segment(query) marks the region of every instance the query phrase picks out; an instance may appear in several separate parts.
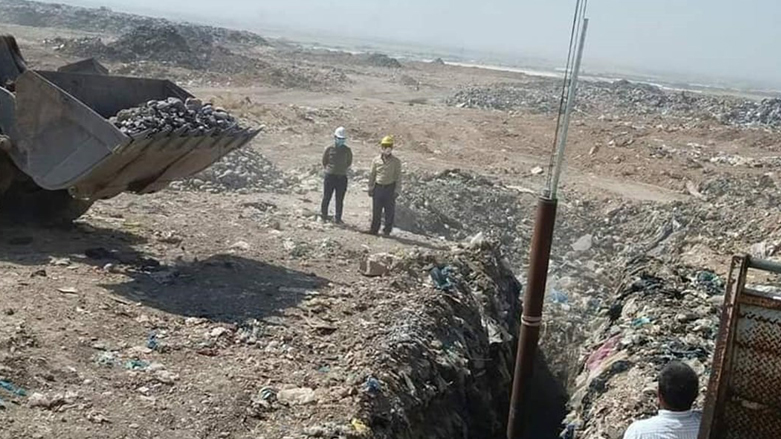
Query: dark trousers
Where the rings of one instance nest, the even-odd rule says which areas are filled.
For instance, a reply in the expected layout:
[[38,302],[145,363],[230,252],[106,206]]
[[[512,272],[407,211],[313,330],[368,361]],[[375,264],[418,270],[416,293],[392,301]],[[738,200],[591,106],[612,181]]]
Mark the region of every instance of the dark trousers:
[[379,231],[382,217],[384,211],[384,226],[383,233],[388,235],[392,232],[395,213],[395,206],[396,202],[395,191],[395,183],[388,185],[375,185],[373,195],[373,205],[372,220],[370,232],[376,235]]
[[331,200],[334,193],[336,193],[335,208],[335,220],[341,222],[343,211],[344,198],[347,190],[348,180],[347,176],[339,175],[326,174],[324,180],[324,192],[321,207],[321,215],[324,220],[328,218],[328,213]]

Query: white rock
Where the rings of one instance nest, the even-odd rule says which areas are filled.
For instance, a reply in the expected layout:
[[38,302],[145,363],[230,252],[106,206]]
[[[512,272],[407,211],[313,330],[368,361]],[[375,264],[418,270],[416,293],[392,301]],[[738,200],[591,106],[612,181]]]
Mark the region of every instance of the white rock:
[[293,389],[288,389],[280,390],[277,395],[278,401],[292,405],[301,405],[310,404],[316,402],[315,391],[310,388],[295,388]]
[[593,244],[593,237],[590,233],[581,237],[571,245],[572,249],[577,252],[583,252],[587,251],[591,249]]

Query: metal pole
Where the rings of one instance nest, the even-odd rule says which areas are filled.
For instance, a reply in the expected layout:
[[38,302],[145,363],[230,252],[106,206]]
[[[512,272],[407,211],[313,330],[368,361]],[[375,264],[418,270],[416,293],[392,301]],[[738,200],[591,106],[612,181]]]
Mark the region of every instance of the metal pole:
[[525,423],[529,413],[527,404],[531,378],[538,341],[542,316],[542,310],[557,207],[557,201],[542,197],[538,201],[536,218],[531,250],[527,284],[524,296],[520,333],[515,364],[514,377],[507,431],[507,439],[518,439],[522,436]]
[[573,109],[576,95],[576,89],[588,25],[588,18],[584,18],[577,54],[569,86],[566,108],[564,115],[558,147],[556,153],[556,162],[550,188],[549,189],[550,198],[555,200],[557,197],[558,186],[562,170],[562,165],[568,134],[569,123],[572,110]]
[[556,163],[551,184],[544,196],[539,198],[531,249],[527,283],[524,295],[522,316],[516,356],[513,385],[508,420],[507,439],[521,439],[530,414],[528,403],[542,317],[543,306],[557,207],[557,188],[562,170],[563,155],[566,145],[569,121],[576,94],[576,88],[588,23],[588,19],[584,18],[583,25],[572,75],[569,86],[567,103],[556,154]]

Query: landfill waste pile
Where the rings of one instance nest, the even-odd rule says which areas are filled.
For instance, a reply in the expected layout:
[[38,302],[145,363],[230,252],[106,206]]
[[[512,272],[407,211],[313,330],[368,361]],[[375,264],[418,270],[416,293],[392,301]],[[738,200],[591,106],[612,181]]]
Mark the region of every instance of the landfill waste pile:
[[262,190],[272,192],[287,192],[296,181],[288,176],[262,155],[249,148],[242,148],[233,151],[203,171],[187,179],[170,183],[170,188],[177,190],[200,191],[215,193],[233,192],[248,193]]
[[370,54],[361,56],[360,58],[365,60],[366,63],[373,66],[387,68],[402,68],[401,63],[396,59],[380,53],[372,53]]
[[[716,120],[729,125],[744,127],[762,127],[777,128],[781,126],[781,99],[768,99],[758,102],[727,96],[716,96],[691,92],[666,90],[653,85],[619,80],[614,82],[598,81],[582,81],[578,87],[578,97],[575,108],[577,112],[616,118],[651,116],[672,117],[687,120]],[[447,100],[447,104],[464,108],[492,109],[504,111],[529,110],[536,113],[549,114],[557,111],[561,96],[560,82],[550,79],[534,78],[522,83],[503,83],[490,86],[472,86],[459,91]]]
[[145,61],[197,70],[209,70],[232,74],[244,72],[253,69],[265,69],[267,64],[259,60],[236,54],[218,43],[211,34],[203,32],[183,32],[179,25],[165,23],[163,24],[146,24],[135,27],[119,36],[115,41],[105,42],[100,38],[88,37],[71,39],[63,38],[56,38],[46,41],[48,45],[62,52],[83,57],[95,57],[110,61],[126,63]]
[[199,99],[189,98],[184,101],[178,98],[172,97],[165,100],[152,100],[138,107],[122,110],[109,120],[124,133],[131,136],[143,133],[155,134],[161,132],[182,130],[186,132],[201,135],[209,133],[216,135],[226,131],[241,128],[237,119],[220,107],[215,107],[210,103],[202,103]]
[[578,438],[619,439],[632,421],[655,415],[658,408],[655,380],[660,370],[668,361],[677,360],[689,364],[700,377],[701,395],[696,405],[701,408],[708,381],[711,356],[714,350],[724,289],[723,281],[712,272],[668,264],[654,258],[641,258],[628,265],[622,282],[611,302],[600,307],[600,318],[594,320],[585,331],[590,333],[580,364],[582,368],[570,400],[571,408],[567,421]]
[[456,169],[443,171],[433,175],[419,175],[412,172],[405,176],[404,188],[398,200],[395,222],[399,228],[420,234],[441,237],[454,241],[464,240],[481,232],[486,236],[499,239],[503,246],[513,249],[520,243],[515,243],[516,227],[526,219],[530,218],[529,213],[533,211],[533,205],[527,206],[519,202],[520,193],[482,176]]
[[[156,75],[196,82],[203,80],[204,72],[216,75],[215,80],[230,81],[243,78],[248,81],[260,80],[266,84],[286,88],[300,88],[310,90],[333,90],[351,81],[343,70],[331,67],[326,68],[303,63],[290,65],[235,53],[210,33],[177,24],[164,23],[160,24],[147,24],[132,28],[114,41],[106,42],[98,37],[68,38],[58,37],[44,42],[50,47],[67,54],[82,57],[94,57],[108,62],[123,63],[113,69],[119,74],[147,76]],[[187,76],[186,72],[160,70],[164,66],[190,70],[196,74]]]
[[[367,380],[359,417],[370,429],[374,438],[419,438],[498,437],[502,432],[509,401],[508,389],[511,385],[514,340],[518,327],[520,285],[495,244],[482,242],[474,245],[462,246],[449,254],[424,254],[402,258],[393,265],[389,278],[384,281],[394,292],[385,297],[398,296],[395,300],[383,300],[373,314],[383,331],[365,341],[376,348],[367,367],[374,372]],[[559,422],[555,407],[561,407],[566,398],[562,389],[557,394],[555,383],[545,380],[545,371],[540,367],[538,393],[546,393],[547,398],[538,402],[534,431],[548,431]],[[413,292],[415,300],[404,299],[402,292]],[[551,436],[537,435],[544,439]]]
[[113,11],[107,7],[93,8],[20,0],[0,0],[0,14],[3,18],[3,22],[26,26],[77,29],[105,34],[126,34],[141,26],[162,27],[174,25],[185,38],[212,39],[217,43],[224,44],[228,43],[252,46],[267,45],[268,41],[262,37],[251,32],[186,23],[174,23],[165,19],[148,17]]
[[730,124],[745,126],[761,126],[777,128],[781,128],[781,99],[777,98],[765,99],[759,102],[753,101],[745,101],[730,111],[721,116],[722,120]]

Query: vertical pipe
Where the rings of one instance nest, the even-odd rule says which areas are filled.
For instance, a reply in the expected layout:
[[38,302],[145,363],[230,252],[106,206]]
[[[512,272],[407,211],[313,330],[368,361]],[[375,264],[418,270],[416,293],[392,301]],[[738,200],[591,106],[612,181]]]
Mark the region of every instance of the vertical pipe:
[[576,89],[588,25],[588,18],[584,18],[583,25],[577,50],[578,50],[569,86],[566,108],[565,110],[558,147],[556,153],[556,162],[553,177],[551,181],[551,186],[546,192],[550,194],[550,198],[555,200],[557,197],[558,186],[562,170],[562,165],[568,134],[569,123],[572,110],[573,109],[576,95]]
[[524,425],[529,413],[527,404],[532,372],[539,336],[542,314],[543,303],[557,207],[557,200],[541,197],[538,201],[534,233],[533,233],[527,284],[524,294],[520,333],[515,364],[514,377],[507,431],[507,439],[520,439],[523,433]]

